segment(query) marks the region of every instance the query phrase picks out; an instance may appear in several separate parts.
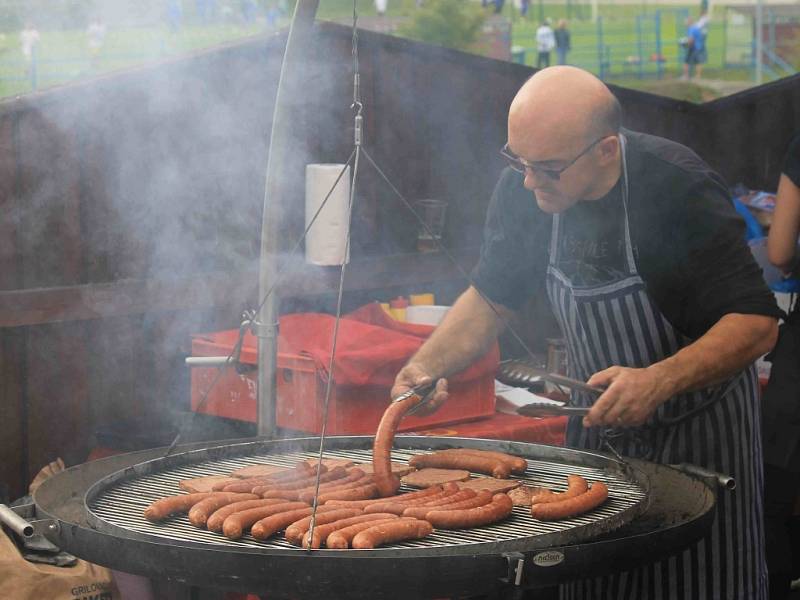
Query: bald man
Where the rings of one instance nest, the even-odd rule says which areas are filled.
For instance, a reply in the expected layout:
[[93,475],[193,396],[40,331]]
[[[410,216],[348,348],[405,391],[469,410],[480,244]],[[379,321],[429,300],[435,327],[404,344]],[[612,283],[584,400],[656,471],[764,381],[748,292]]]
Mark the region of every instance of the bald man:
[[568,598],[766,599],[762,528],[760,414],[754,360],[775,345],[778,309],[744,240],[744,226],[732,206],[724,182],[691,150],[669,140],[621,129],[621,108],[607,87],[592,75],[575,67],[553,67],[538,72],[517,92],[508,115],[508,142],[502,152],[510,164],[498,181],[489,207],[480,260],[473,273],[472,285],[463,293],[431,338],[399,373],[392,392],[394,396],[413,386],[437,380],[432,408],[447,400],[447,376],[459,371],[487,351],[515,310],[534,294],[547,294],[568,347],[570,376],[607,389],[600,397],[572,392],[572,405],[592,407],[586,417],[569,420],[567,446],[606,450],[608,442],[620,454],[665,463],[692,463],[734,476],[739,486],[734,493],[721,492],[711,535],[683,555],[565,590]]

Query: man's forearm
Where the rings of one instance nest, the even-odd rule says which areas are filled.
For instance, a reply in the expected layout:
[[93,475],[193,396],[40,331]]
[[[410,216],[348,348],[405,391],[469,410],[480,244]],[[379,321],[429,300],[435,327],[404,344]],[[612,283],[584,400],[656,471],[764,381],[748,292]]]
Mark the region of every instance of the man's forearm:
[[[410,361],[424,366],[427,372],[435,379],[451,375],[464,369],[488,351],[503,328],[503,322],[474,288],[470,287],[458,299],[441,324]],[[512,314],[501,306],[493,305],[506,319]]]
[[669,396],[706,387],[720,383],[747,366],[760,356],[771,350],[777,339],[777,323],[775,318],[759,315],[728,314],[721,319],[703,336],[671,357],[652,365],[649,369],[656,373],[667,391]]

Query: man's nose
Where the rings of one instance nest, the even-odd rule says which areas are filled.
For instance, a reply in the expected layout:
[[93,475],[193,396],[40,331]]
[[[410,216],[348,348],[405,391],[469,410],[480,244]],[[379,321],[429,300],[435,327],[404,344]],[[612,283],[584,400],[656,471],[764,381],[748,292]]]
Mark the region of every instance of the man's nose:
[[538,188],[542,187],[543,179],[544,176],[529,168],[526,167],[524,177],[524,186],[527,190],[532,191]]

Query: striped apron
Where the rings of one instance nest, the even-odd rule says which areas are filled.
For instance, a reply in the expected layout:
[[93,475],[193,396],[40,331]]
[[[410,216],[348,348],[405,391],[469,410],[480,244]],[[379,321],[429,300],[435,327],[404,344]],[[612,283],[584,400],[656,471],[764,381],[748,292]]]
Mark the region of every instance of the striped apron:
[[[737,489],[718,494],[716,515],[709,535],[681,554],[631,571],[562,585],[561,600],[584,599],[674,599],[767,600],[767,583],[762,524],[763,505],[762,492],[763,481],[759,399],[755,369],[752,365],[717,388],[682,394],[663,403],[644,427],[622,429],[583,428],[580,417],[569,419],[566,440],[567,446],[602,451],[606,439],[619,454],[667,464],[688,462],[735,477]],[[570,376],[582,380],[610,366],[646,367],[676,353],[692,341],[673,328],[651,299],[635,265],[628,218],[628,176],[624,136],[620,136],[623,159],[622,196],[627,273],[617,280],[594,286],[575,286],[558,267],[560,216],[554,215],[546,289],[554,312],[567,343]],[[590,395],[572,392],[573,406],[591,406],[593,399]]]

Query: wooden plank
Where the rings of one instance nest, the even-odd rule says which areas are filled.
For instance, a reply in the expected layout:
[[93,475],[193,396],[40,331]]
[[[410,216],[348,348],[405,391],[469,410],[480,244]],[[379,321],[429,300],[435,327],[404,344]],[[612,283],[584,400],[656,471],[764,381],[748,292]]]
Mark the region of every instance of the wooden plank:
[[0,481],[8,486],[9,495],[13,499],[25,495],[27,487],[27,432],[25,418],[24,360],[23,356],[25,332],[21,329],[0,330],[0,458]]
[[[218,273],[166,280],[138,280],[49,288],[0,291],[0,328],[104,318],[194,308],[204,308],[252,304],[255,300],[257,272],[247,271],[235,273]],[[464,279],[443,253],[434,252],[422,254],[413,253],[377,259],[359,259],[351,262],[345,284],[347,291],[372,290]],[[327,294],[338,288],[340,270],[335,267],[318,267],[305,264],[301,256],[290,261],[284,260],[280,268],[287,273],[280,284],[281,297]],[[456,261],[468,272],[477,259],[478,247],[472,246],[455,252]]]
[[82,323],[46,325],[29,329],[26,346],[26,393],[28,407],[27,420],[29,456],[28,475],[29,480],[44,466],[58,457],[62,457],[67,465],[77,464],[86,460],[91,445],[92,427],[88,405],[86,340]]

